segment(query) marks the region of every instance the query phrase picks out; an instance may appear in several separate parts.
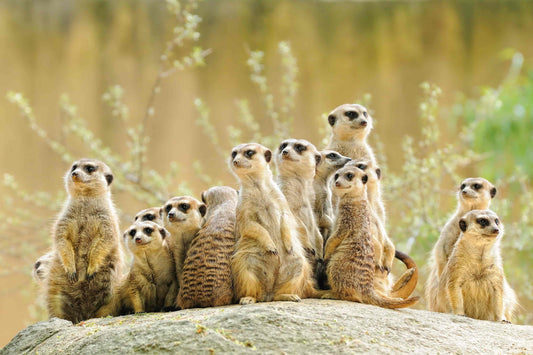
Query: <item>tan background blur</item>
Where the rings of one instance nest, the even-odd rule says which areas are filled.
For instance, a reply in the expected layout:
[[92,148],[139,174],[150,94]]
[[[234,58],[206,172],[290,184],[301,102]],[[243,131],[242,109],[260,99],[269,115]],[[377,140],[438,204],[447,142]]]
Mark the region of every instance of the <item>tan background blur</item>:
[[[194,121],[198,116],[192,101],[199,96],[208,105],[215,125],[221,129],[237,120],[236,99],[249,98],[253,112],[260,113],[263,109],[249,76],[246,48],[265,50],[267,75],[272,81],[279,77],[278,41],[289,41],[298,62],[300,88],[296,104],[294,136],[321,145],[318,130],[320,115],[345,102],[351,102],[371,92],[377,132],[384,143],[390,169],[399,169],[399,147],[404,134],[418,135],[418,105],[421,95],[419,84],[424,81],[436,83],[444,90],[443,103],[451,103],[459,90],[473,96],[481,85],[497,85],[505,75],[508,65],[498,55],[509,46],[523,53],[526,60],[533,57],[533,2],[519,1],[495,2],[463,1],[443,2],[400,2],[262,1],[212,0],[201,3],[198,14],[202,17],[200,45],[213,50],[204,67],[180,73],[164,82],[155,103],[156,114],[148,124],[147,132],[152,138],[148,153],[149,165],[164,174],[171,160],[182,164],[180,179],[187,180],[197,195],[207,186],[196,180],[190,165],[198,158],[205,162],[207,173],[228,184],[236,185],[222,160],[211,152],[212,147]],[[112,84],[124,86],[132,120],[139,120],[143,115],[157,70],[157,62],[170,28],[163,1],[40,1],[1,1],[0,9],[0,173],[12,173],[26,189],[55,192],[62,187],[62,177],[67,168],[22,120],[16,107],[4,98],[9,90],[20,91],[29,97],[39,124],[60,140],[62,119],[58,104],[61,93],[68,93],[81,114],[100,137],[116,151],[124,153],[126,149],[122,123],[112,119],[101,95]],[[0,273],[0,346],[4,345],[21,329],[36,320],[29,308],[35,297],[30,272],[34,259],[6,259],[1,261],[20,265],[19,273]],[[144,207],[116,196],[117,206],[129,215]],[[52,223],[55,215],[44,216]],[[20,288],[28,289],[21,297]]]

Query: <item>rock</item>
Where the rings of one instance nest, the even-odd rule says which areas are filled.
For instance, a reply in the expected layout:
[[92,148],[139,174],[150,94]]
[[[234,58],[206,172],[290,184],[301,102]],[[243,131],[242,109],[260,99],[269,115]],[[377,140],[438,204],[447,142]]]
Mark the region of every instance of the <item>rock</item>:
[[323,300],[305,300],[301,303],[285,302],[262,303],[244,306],[236,305],[215,308],[193,309],[167,313],[155,313],[89,320],[76,325],[64,320],[54,319],[37,323],[23,330],[2,350],[0,354],[55,354],[168,353],[192,354],[219,353],[235,354],[254,353],[266,354],[367,353],[389,354],[394,353],[529,353],[533,353],[533,326],[514,325],[497,322],[481,321],[459,316],[411,309],[389,310],[373,306],[343,301]]

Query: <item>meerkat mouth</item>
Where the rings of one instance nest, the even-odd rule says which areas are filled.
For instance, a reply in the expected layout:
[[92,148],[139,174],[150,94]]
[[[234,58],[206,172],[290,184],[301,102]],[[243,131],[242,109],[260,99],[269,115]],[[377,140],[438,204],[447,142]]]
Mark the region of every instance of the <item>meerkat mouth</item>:
[[296,159],[291,157],[290,155],[283,155],[281,156],[283,160],[287,160],[293,162],[298,162],[300,161]]
[[177,223],[186,221],[186,218],[185,218],[169,217],[169,221],[172,222],[177,222]]

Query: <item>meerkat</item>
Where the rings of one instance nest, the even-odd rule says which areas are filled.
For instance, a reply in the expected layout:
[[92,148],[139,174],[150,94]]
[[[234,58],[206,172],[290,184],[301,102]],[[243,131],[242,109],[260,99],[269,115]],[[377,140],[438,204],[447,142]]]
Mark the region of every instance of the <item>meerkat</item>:
[[445,266],[457,240],[460,234],[459,221],[466,213],[472,210],[484,210],[490,207],[491,200],[495,197],[497,190],[490,182],[483,178],[478,177],[476,178],[466,178],[461,184],[457,195],[458,201],[458,205],[456,211],[442,229],[440,236],[433,249],[430,261],[430,272],[426,284],[426,298],[429,310],[437,310],[437,290],[439,282],[439,278]]
[[367,185],[367,195],[369,203],[380,220],[382,225],[386,227],[386,216],[384,204],[381,195],[380,181],[381,179],[381,170],[376,164],[369,161],[358,159],[360,160],[352,160],[347,164],[355,166],[358,168],[366,172],[369,177]]
[[205,218],[205,223],[194,238],[188,251],[183,270],[182,279],[176,304],[182,309],[197,307],[210,307],[231,304],[233,299],[233,290],[230,261],[235,248],[235,236],[234,232],[236,219],[236,209],[238,198],[237,191],[230,187],[219,186],[213,187],[202,193],[202,201],[207,207],[207,212]]
[[111,299],[112,291],[120,276],[122,261],[120,238],[117,214],[111,200],[111,184],[113,180],[113,174],[107,165],[100,161],[91,159],[83,159],[75,162],[65,176],[65,183],[68,194],[66,203],[53,228],[53,255],[47,281],[47,306],[50,317],[59,317],[76,323],[99,315],[97,311]]
[[176,269],[176,274],[178,281],[178,287],[181,283],[181,278],[187,251],[194,237],[202,225],[203,219],[206,212],[206,205],[191,196],[182,196],[180,197],[173,197],[166,202],[163,207],[163,226],[170,232],[170,236],[166,242],[168,244],[173,255]]
[[496,214],[490,210],[472,210],[464,215],[458,223],[461,233],[439,279],[437,310],[441,312],[451,311],[456,314],[484,320],[501,321],[510,321],[517,303],[515,294],[508,284],[505,277],[500,252],[500,242],[503,235],[503,225]]
[[336,172],[334,178],[333,192],[339,197],[338,213],[333,234],[326,243],[325,256],[326,270],[331,291],[322,296],[326,298],[334,298],[371,304],[386,308],[400,308],[412,306],[418,301],[419,297],[412,297],[405,299],[388,297],[375,289],[374,281],[375,275],[374,249],[371,235],[372,231],[371,220],[374,213],[366,197],[366,184],[369,178],[363,171],[353,166],[346,166]]
[[151,207],[153,208],[148,208],[141,211],[136,214],[134,218],[134,222],[137,221],[151,221],[161,226],[164,226],[163,217],[163,208],[161,207]]
[[165,240],[171,235],[165,228],[151,221],[141,221],[137,220],[123,234],[124,241],[133,256],[133,261],[130,271],[118,288],[118,299],[120,303],[120,313],[157,312],[174,308],[176,298],[178,290],[173,257]]
[[240,182],[239,198],[236,213],[235,233],[237,242],[231,264],[236,297],[240,304],[248,304],[260,301],[299,301],[303,298],[318,296],[311,274],[311,267],[307,261],[300,241],[295,232],[297,226],[287,201],[274,181],[269,165],[273,154],[268,148],[256,143],[246,143],[233,148],[229,162],[231,170]]
[[314,271],[317,265],[318,260],[322,259],[323,253],[323,239],[318,228],[313,211],[313,206],[315,198],[313,186],[313,182],[317,166],[321,162],[321,157],[314,145],[305,140],[287,139],[280,144],[275,156],[275,160],[278,171],[278,177],[277,181],[280,188],[286,199],[298,225],[298,235],[305,252],[307,258]]
[[331,150],[325,150],[318,152],[321,156],[321,161],[317,166],[316,173],[313,182],[313,187],[315,194],[314,212],[316,221],[323,240],[323,244],[325,245],[333,227],[334,213],[332,202],[332,194],[329,182],[334,173],[348,163],[351,159]]
[[39,286],[43,287],[45,286],[49,271],[51,262],[52,262],[54,254],[52,250],[37,259],[33,266],[32,273],[33,278]]
[[326,149],[335,151],[354,160],[365,160],[375,165],[376,161],[373,151],[366,141],[368,135],[373,127],[373,121],[366,108],[358,104],[343,104],[334,109],[328,116],[328,121],[332,129],[332,134]]

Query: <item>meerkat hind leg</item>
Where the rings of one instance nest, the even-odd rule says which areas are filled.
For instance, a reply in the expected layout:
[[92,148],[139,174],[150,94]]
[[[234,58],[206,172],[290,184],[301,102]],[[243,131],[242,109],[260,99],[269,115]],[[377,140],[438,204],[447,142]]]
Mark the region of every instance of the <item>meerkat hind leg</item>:
[[239,303],[240,304],[242,305],[253,304],[257,302],[257,299],[253,297],[247,296],[245,297],[240,298]]
[[300,302],[301,300],[301,299],[298,295],[294,294],[278,294],[274,296],[273,301],[287,301]]

